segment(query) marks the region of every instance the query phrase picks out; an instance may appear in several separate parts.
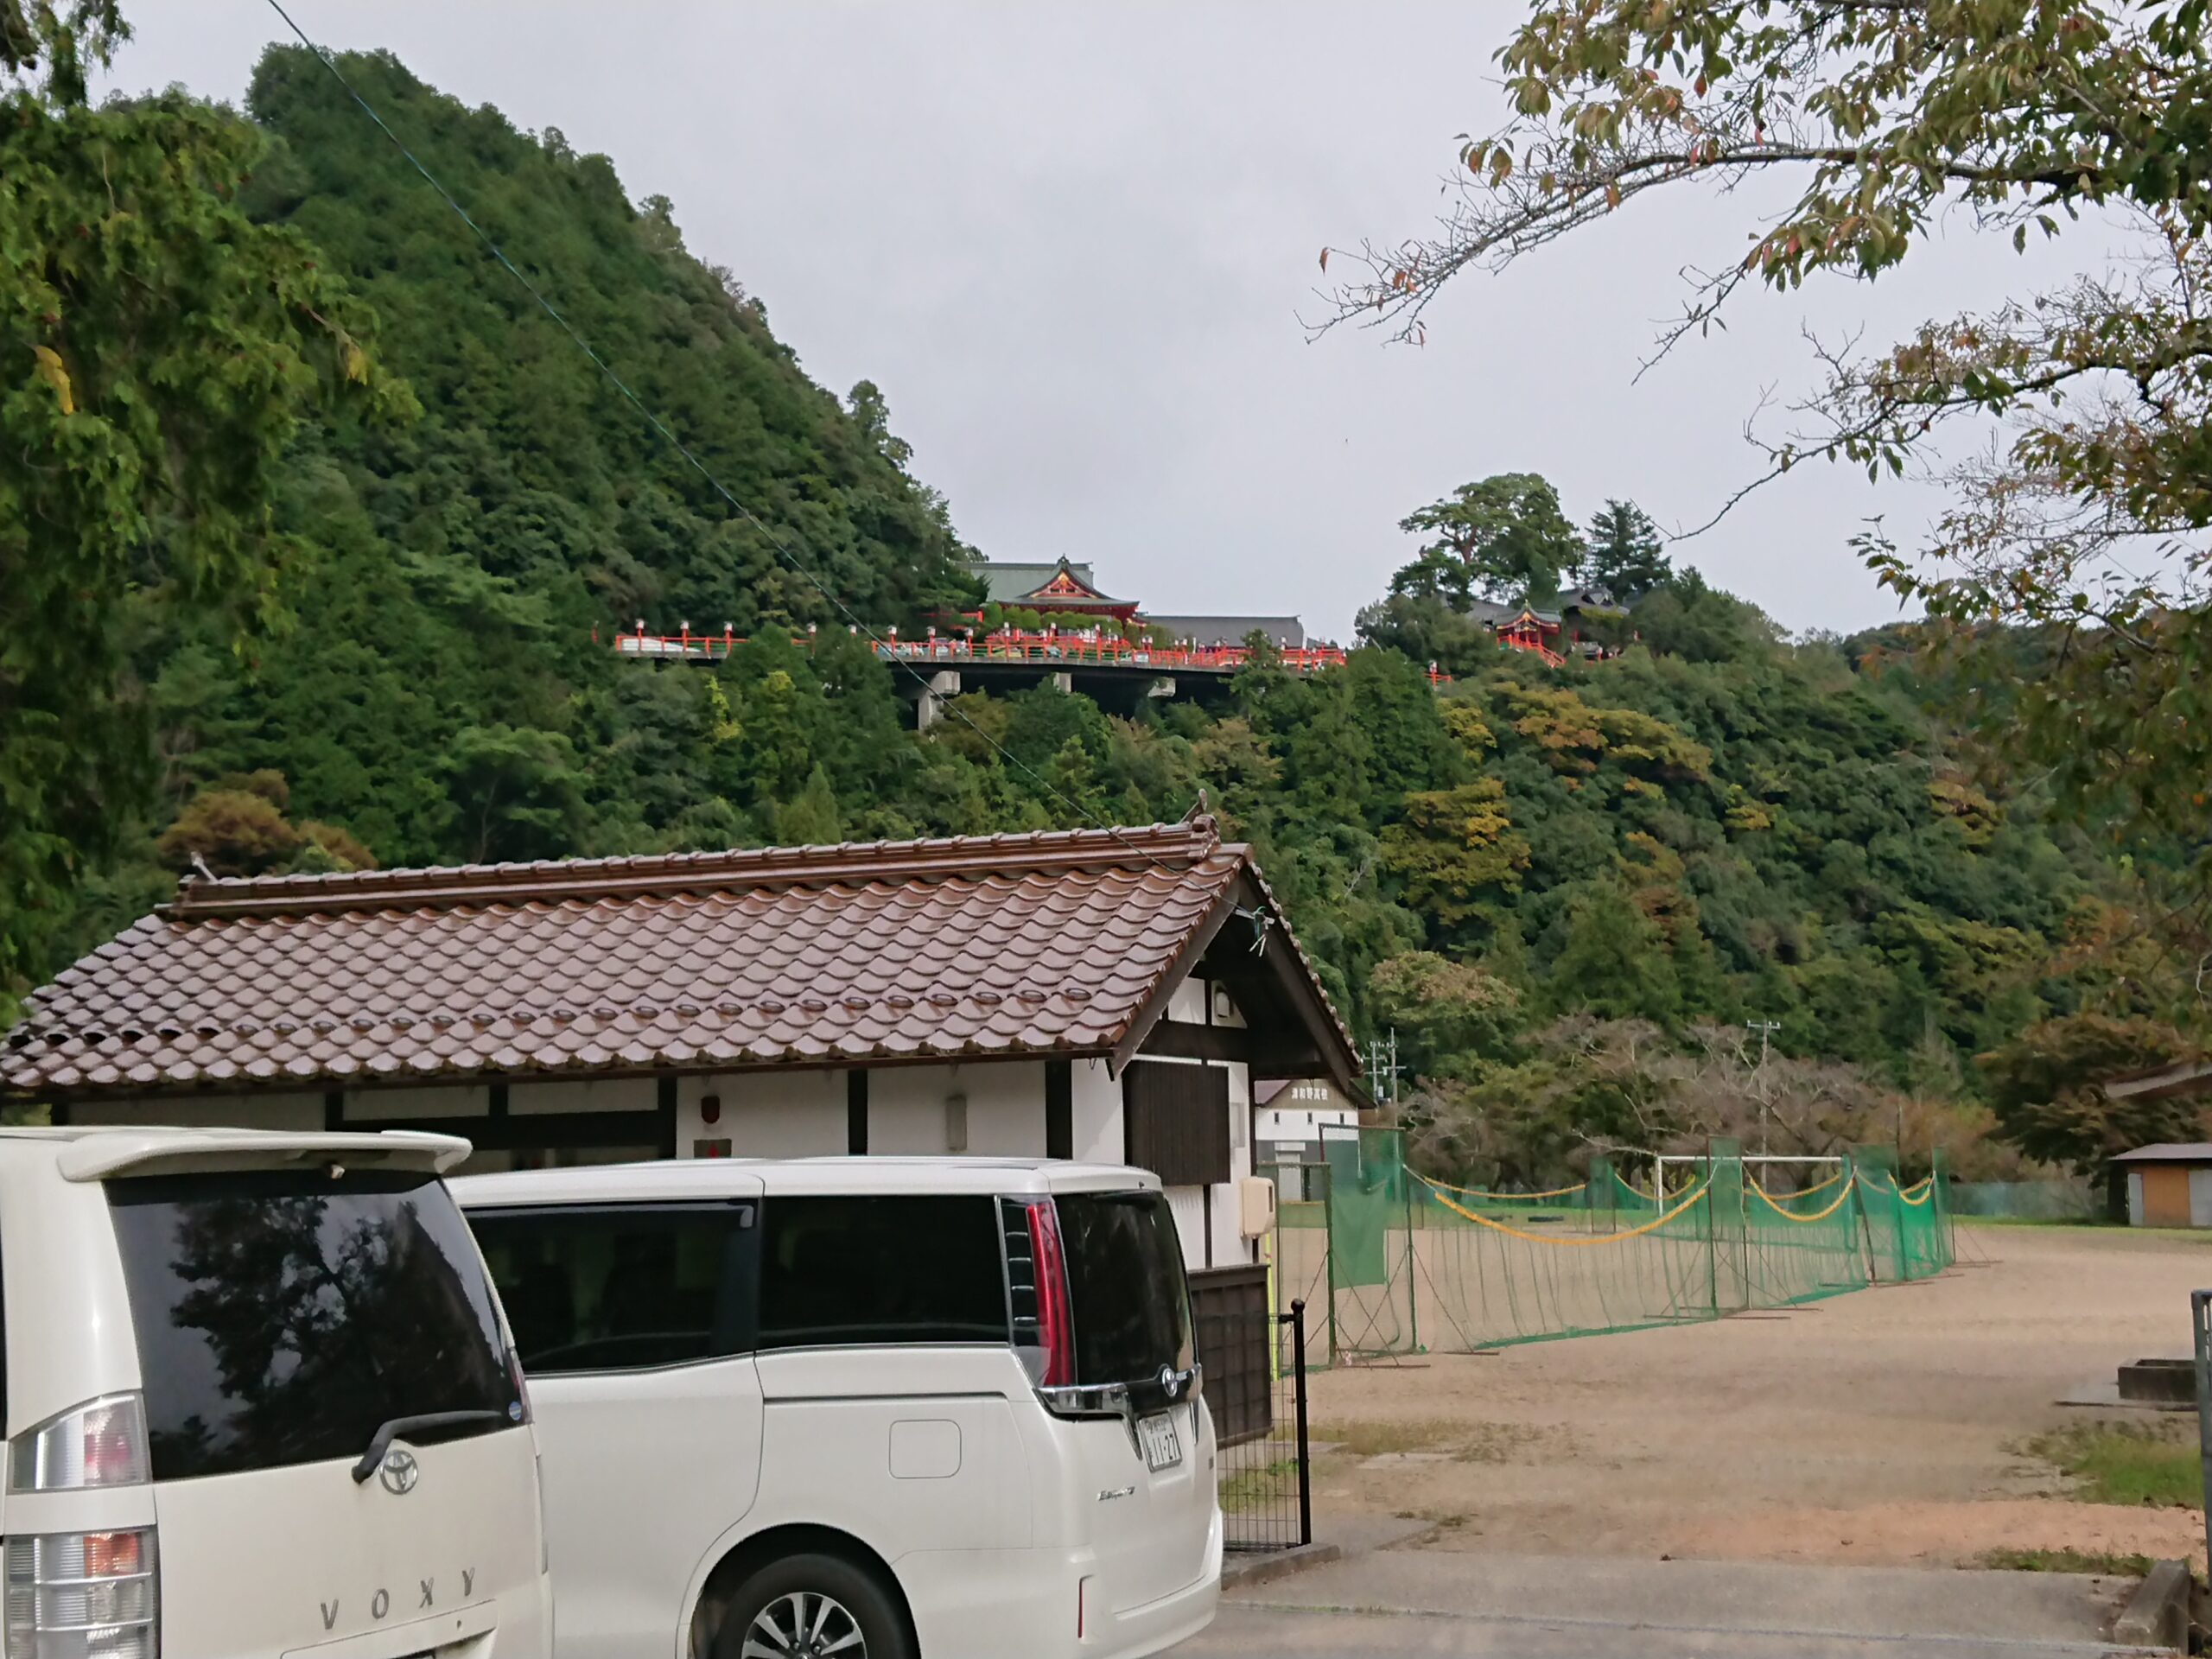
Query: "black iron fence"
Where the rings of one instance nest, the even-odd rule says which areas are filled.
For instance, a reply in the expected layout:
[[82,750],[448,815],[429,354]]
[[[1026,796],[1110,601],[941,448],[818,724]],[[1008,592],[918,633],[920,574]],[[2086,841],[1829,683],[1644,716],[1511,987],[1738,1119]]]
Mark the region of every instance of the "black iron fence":
[[1262,1306],[1202,1306],[1196,1310],[1199,1354],[1219,1357],[1207,1363],[1205,1389],[1219,1440],[1218,1487],[1227,1548],[1243,1551],[1283,1549],[1309,1543],[1312,1537],[1311,1489],[1307,1427],[1305,1306],[1301,1300],[1281,1315]]

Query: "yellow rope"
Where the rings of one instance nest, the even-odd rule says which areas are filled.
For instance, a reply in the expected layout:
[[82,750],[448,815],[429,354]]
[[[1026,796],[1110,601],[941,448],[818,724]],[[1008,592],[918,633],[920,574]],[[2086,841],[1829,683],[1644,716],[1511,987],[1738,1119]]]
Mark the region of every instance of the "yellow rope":
[[1652,1231],[1680,1217],[1707,1194],[1707,1186],[1701,1186],[1688,1195],[1671,1211],[1631,1230],[1608,1235],[1578,1238],[1541,1235],[1511,1227],[1462,1207],[1440,1192],[1433,1193],[1438,1202],[1465,1219],[1525,1241],[1559,1247],[1600,1246],[1620,1243]]
[[[1819,1183],[1802,1189],[1788,1197],[1801,1198],[1811,1196],[1845,1179],[1847,1172],[1840,1169],[1837,1173]],[[1747,1184],[1771,1202],[1775,1201],[1775,1196],[1767,1192],[1745,1166],[1745,1179]]]
[[[1918,1207],[1927,1205],[1932,1198],[1933,1175],[1923,1179],[1909,1188],[1898,1186],[1892,1175],[1891,1185],[1896,1195],[1902,1202]],[[1921,1196],[1915,1198],[1910,1195],[1917,1192]]]
[[1416,1173],[1414,1178],[1433,1189],[1441,1192],[1450,1192],[1471,1198],[1529,1201],[1558,1198],[1584,1191],[1588,1185],[1587,1181],[1570,1186],[1533,1193],[1506,1193],[1465,1188],[1434,1181]]
[[1820,1222],[1834,1214],[1850,1197],[1853,1188],[1848,1184],[1826,1208],[1815,1213],[1801,1215],[1789,1211],[1778,1203],[1755,1182],[1750,1182],[1751,1188],[1767,1205],[1785,1220],[1804,1224]]

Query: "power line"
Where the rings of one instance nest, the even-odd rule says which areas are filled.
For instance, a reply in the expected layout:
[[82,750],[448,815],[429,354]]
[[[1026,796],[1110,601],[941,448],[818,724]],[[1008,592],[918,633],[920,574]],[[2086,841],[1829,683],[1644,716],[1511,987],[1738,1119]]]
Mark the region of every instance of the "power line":
[[[510,274],[658,435],[671,448],[861,635],[876,647],[879,658],[903,667],[928,696],[930,677],[897,653],[821,580],[744,501],[728,488],[643,401],[620,374],[508,257],[498,244],[415,154],[344,74],[328,52],[314,41],[276,0],[268,0],[274,11],[414,168],[475,235],[499,265]],[[1103,823],[988,734],[963,711],[948,703],[945,709],[1001,758],[1025,774],[1078,819],[1105,833],[1150,867],[1179,877],[1183,874],[1130,842],[1116,826]]]

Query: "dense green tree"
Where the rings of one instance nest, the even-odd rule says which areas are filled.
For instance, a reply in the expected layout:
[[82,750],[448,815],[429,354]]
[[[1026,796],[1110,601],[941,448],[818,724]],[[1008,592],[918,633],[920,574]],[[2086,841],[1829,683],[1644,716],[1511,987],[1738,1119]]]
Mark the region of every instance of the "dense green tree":
[[2034,1158],[2100,1177],[2108,1173],[2114,1154],[2150,1143],[2202,1139],[2204,1104],[2186,1096],[2110,1098],[2101,1086],[2104,1079],[2147,1070],[2188,1056],[2191,1051],[2181,1033],[2156,1020],[2080,1013],[2037,1022],[1981,1060],[2001,1133]]
[[1667,581],[1672,573],[1660,532],[1652,520],[1633,502],[1611,499],[1592,518],[1586,535],[1580,573],[1581,581],[1604,589],[1618,604],[1630,607]]
[[1560,1012],[1585,1008],[1601,1018],[1645,1020],[1665,1026],[1681,1015],[1681,989],[1659,930],[1616,884],[1599,881],[1574,895],[1565,914],[1563,944],[1551,963],[1547,980],[1549,1002]]
[[817,764],[810,773],[804,787],[788,802],[776,804],[772,813],[774,840],[781,845],[835,844],[842,839],[843,830],[836,798],[825,769]]
[[264,134],[232,112],[175,92],[95,108],[86,102],[84,77],[123,32],[113,3],[7,3],[0,8],[0,444],[13,459],[0,478],[0,1003],[40,964],[41,924],[84,860],[104,854],[156,786],[143,692],[130,664],[143,628],[202,617],[238,639],[281,618],[283,585],[308,553],[271,521],[279,468],[304,420],[343,392],[363,410],[397,417],[410,399],[367,355],[374,320],[349,285],[295,234],[251,219],[238,191],[267,148]]
[[451,799],[454,829],[472,862],[523,861],[561,855],[575,843],[581,817],[575,760],[568,740],[559,734],[504,726],[465,728],[452,738],[442,769]]
[[1562,576],[1574,569],[1583,555],[1582,542],[1560,507],[1556,490],[1535,474],[1503,474],[1471,483],[1402,520],[1400,530],[1427,537],[1417,559],[1393,577],[1392,592],[1413,597],[1440,597],[1464,611],[1471,597],[1548,605],[1556,601]]
[[[1859,541],[1877,576],[1934,619],[1926,636],[1974,686],[1971,718],[2021,771],[2044,772],[2056,806],[2137,852],[2185,868],[2196,932],[2212,899],[2212,840],[2203,836],[2204,778],[2212,772],[2212,331],[2202,300],[2212,274],[2212,155],[2198,113],[2212,104],[2205,5],[2088,0],[1927,5],[1900,0],[1696,0],[1656,6],[1536,0],[1497,53],[1512,112],[1501,128],[1462,143],[1460,185],[1436,232],[1408,241],[1388,238],[1333,266],[1349,274],[1332,317],[1420,336],[1434,296],[1467,270],[1500,270],[1599,221],[1634,197],[1721,184],[1742,204],[1747,252],[1703,272],[1662,348],[1707,333],[1749,289],[1786,293],[1824,272],[1870,280],[1896,268],[1960,214],[2015,251],[2088,222],[2100,238],[2122,225],[2133,245],[2113,266],[1980,313],[1934,319],[1884,350],[1833,341],[1819,349],[1820,383],[1789,429],[1757,434],[1767,479],[1822,457],[1882,475],[1922,461],[1948,474],[1950,503],[1920,546],[1904,549],[1878,528]],[[2016,626],[2037,631],[2044,660],[2023,676]],[[1733,190],[1755,175],[1783,192]]]
[[[697,486],[358,118],[331,100],[297,54],[274,54],[257,78],[248,224],[314,238],[317,266],[378,308],[380,362],[423,391],[421,419],[383,426],[335,357],[261,476],[268,543],[295,562],[262,628],[219,605],[188,604],[138,548],[112,641],[130,672],[85,693],[133,721],[99,728],[141,785],[49,874],[53,902],[9,913],[27,963],[49,971],[158,902],[195,855],[220,871],[279,871],[989,832],[1180,818],[1199,800],[1255,851],[1325,987],[1361,1039],[1398,1029],[1421,1141],[1444,1166],[1533,1179],[1612,1139],[1731,1133],[1741,1113],[1741,1020],[1779,1020],[1768,1077],[1804,1091],[1802,1128],[1847,1097],[1853,1126],[1970,1121],[2005,1090],[2002,1131],[2044,1156],[2093,1071],[2126,1057],[2089,1044],[2078,1074],[1974,1058],[2009,1054],[2082,1016],[2171,1030],[2196,1017],[2196,988],[2152,937],[2177,849],[2146,845],[2124,862],[2052,814],[2046,786],[1967,745],[1936,702],[1958,694],[1957,669],[1910,657],[1910,632],[1789,643],[1756,611],[1684,570],[1642,594],[1623,656],[1554,665],[1500,644],[1464,607],[1489,569],[1528,573],[1529,480],[1467,499],[1465,522],[1431,527],[1436,564],[1362,614],[1363,645],[1339,668],[1303,676],[1263,645],[1223,689],[1113,707],[1051,688],[959,696],[917,731],[912,678],[857,629],[906,629],[978,592],[942,501],[918,482],[867,382],[842,402],[805,379],[735,279],[686,255],[668,202],[629,203],[605,162],[435,96],[385,58],[347,60],[388,112],[759,514],[766,532]],[[745,640],[714,666],[618,658],[611,635],[639,617]],[[1561,514],[1535,542],[1555,569],[1573,534]],[[2044,645],[2014,636],[2010,682],[2037,671]],[[55,383],[29,368],[8,397],[56,397]]]
[[1376,1018],[1387,1023],[1401,1038],[1401,1063],[1422,1077],[1442,1078],[1480,1071],[1483,1063],[1511,1058],[1523,1020],[1519,996],[1512,986],[1481,964],[1455,961],[1431,951],[1411,951],[1377,964],[1370,976]]

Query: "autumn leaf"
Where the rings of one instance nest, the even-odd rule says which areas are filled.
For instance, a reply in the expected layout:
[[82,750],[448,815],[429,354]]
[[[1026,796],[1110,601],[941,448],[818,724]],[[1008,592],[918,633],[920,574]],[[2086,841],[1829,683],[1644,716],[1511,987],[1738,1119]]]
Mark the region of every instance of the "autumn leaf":
[[63,415],[73,415],[75,411],[71,378],[59,354],[49,347],[41,345],[33,348],[37,374],[55,390]]

